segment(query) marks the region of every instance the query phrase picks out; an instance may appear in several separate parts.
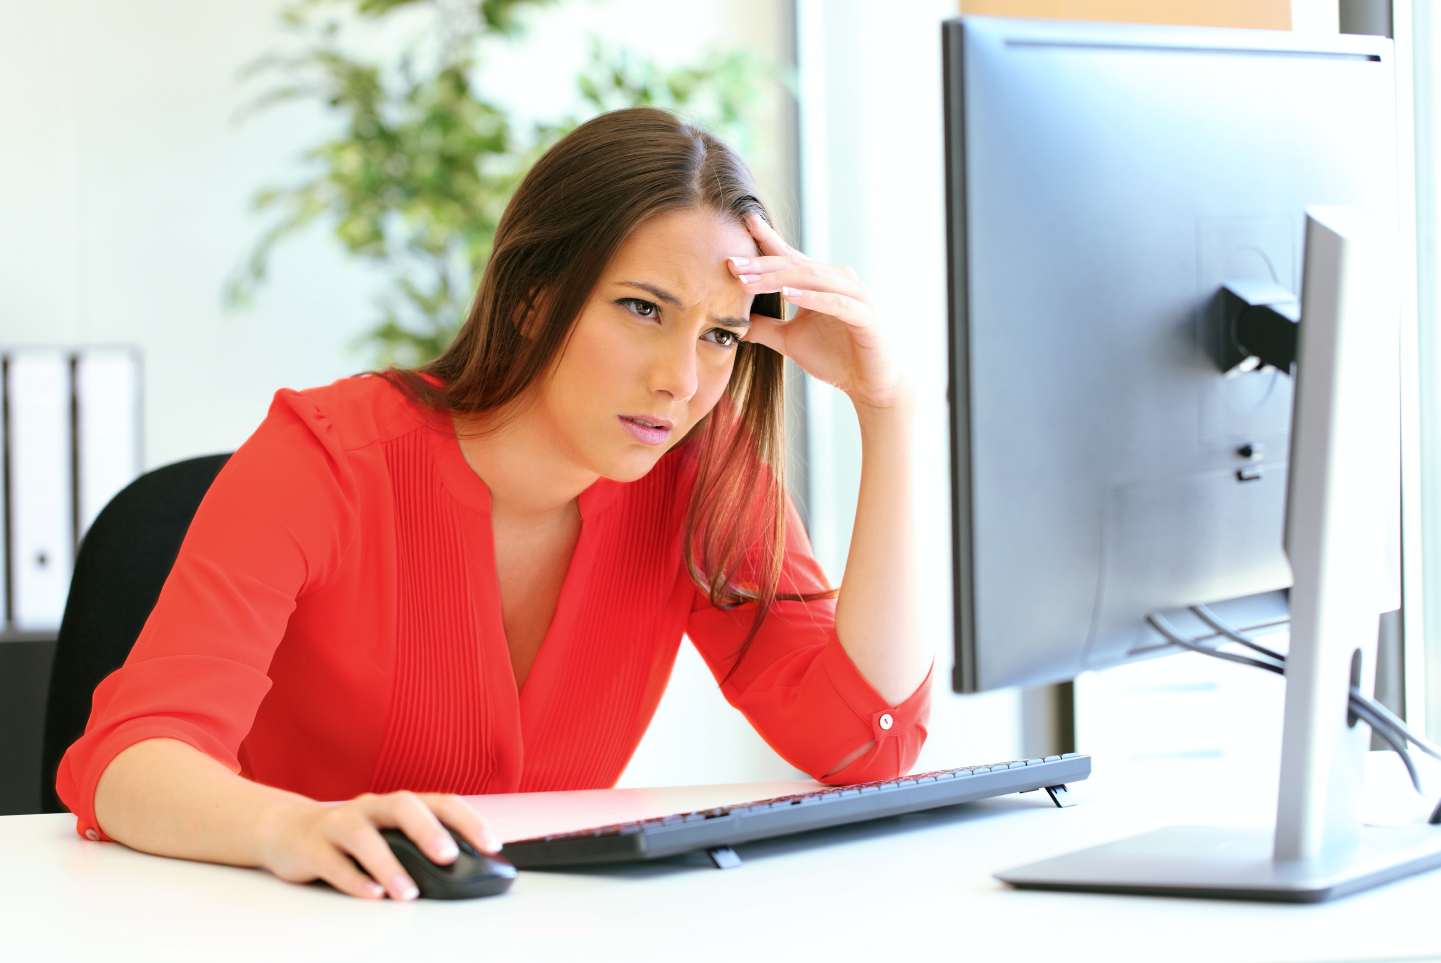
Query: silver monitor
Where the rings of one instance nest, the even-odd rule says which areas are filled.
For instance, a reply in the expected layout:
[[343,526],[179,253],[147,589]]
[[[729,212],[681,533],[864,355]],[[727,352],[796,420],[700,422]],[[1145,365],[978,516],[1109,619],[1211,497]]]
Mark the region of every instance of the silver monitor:
[[968,17],[944,25],[951,314],[952,460],[956,619],[956,692],[1049,683],[1155,652],[1162,642],[1145,624],[1146,613],[1226,601],[1231,621],[1250,626],[1284,618],[1291,570],[1282,546],[1293,383],[1285,373],[1228,362],[1222,286],[1298,295],[1306,206],[1347,204],[1396,223],[1394,77],[1390,42],[1380,38]]
[[1276,827],[1174,826],[1004,871],[997,877],[1021,888],[1317,903],[1441,866],[1441,826],[1364,826],[1360,809],[1369,726],[1392,724],[1357,698],[1374,680],[1377,621],[1397,600],[1388,551],[1389,501],[1399,485],[1399,376],[1394,224],[1378,223],[1359,209],[1339,206],[1308,208],[1302,307],[1291,370],[1296,380],[1285,547],[1294,572],[1289,653],[1268,652],[1273,668],[1284,667],[1286,699]]

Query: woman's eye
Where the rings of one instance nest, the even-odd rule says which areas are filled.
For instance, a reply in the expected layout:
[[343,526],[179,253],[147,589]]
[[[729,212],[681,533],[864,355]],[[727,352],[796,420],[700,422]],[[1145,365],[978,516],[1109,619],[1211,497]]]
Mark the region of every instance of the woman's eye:
[[721,328],[712,328],[702,337],[721,346],[727,347],[739,344],[740,338],[735,332]]
[[652,302],[636,298],[622,298],[616,302],[627,307],[640,317],[649,319],[659,317],[658,305]]

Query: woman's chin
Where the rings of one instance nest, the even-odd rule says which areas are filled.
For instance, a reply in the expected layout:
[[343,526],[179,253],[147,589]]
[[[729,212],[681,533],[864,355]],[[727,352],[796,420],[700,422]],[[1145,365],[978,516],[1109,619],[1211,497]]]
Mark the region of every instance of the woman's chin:
[[605,467],[597,473],[615,482],[626,483],[636,481],[648,474],[667,450],[663,448],[648,448],[636,451],[633,446],[631,451],[614,453],[606,462]]

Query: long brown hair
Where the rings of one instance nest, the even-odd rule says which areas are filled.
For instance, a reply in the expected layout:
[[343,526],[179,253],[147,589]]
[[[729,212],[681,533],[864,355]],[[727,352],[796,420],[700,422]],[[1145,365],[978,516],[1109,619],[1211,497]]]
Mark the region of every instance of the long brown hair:
[[[393,369],[387,374],[412,396],[433,407],[461,415],[498,411],[524,400],[525,393],[563,351],[573,325],[612,256],[642,221],[678,209],[710,211],[743,223],[749,213],[771,220],[744,160],[716,137],[657,108],[634,108],[605,113],[578,127],[545,153],[525,177],[498,224],[493,250],[469,315],[453,342],[438,359],[418,369]],[[796,594],[778,592],[786,536],[784,358],[764,345],[741,341],[725,395],[681,444],[692,445],[698,463],[682,541],[689,576],[722,609],[754,604],[754,617],[727,676],[735,671],[776,599],[809,600],[834,593]],[[782,318],[783,304],[778,294],[756,296],[752,312]]]

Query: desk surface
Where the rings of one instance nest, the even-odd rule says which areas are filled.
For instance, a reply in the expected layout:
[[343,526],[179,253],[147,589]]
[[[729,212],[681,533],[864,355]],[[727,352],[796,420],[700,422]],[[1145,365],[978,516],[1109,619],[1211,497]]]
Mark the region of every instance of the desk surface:
[[[1411,960],[1441,954],[1441,929],[1434,914],[1441,897],[1441,871],[1318,907],[1009,891],[990,876],[997,870],[1170,824],[1207,821],[1193,793],[1184,799],[1107,793],[1102,779],[1074,787],[1080,804],[1058,811],[1038,792],[738,847],[744,865],[722,872],[695,858],[573,872],[525,872],[506,896],[466,902],[374,903],[351,899],[319,886],[293,886],[259,871],[168,860],[77,838],[70,815],[0,817],[0,956],[13,960],[400,960],[404,959],[733,960],[820,958],[876,960],[912,959],[919,952],[941,959],[1027,961],[1106,960],[1289,961]],[[791,783],[476,797],[476,804],[507,838],[771,796],[813,784]]]

